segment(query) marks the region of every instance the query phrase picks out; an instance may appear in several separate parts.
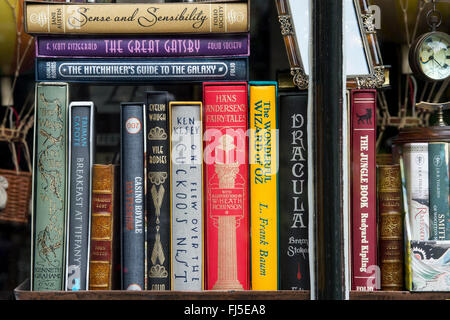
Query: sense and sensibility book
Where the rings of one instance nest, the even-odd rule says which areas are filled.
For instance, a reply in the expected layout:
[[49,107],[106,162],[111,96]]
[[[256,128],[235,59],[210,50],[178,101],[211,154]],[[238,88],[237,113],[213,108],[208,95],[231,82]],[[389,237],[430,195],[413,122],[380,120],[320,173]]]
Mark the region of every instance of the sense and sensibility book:
[[145,169],[145,150],[146,146],[145,141],[145,107],[144,103],[126,102],[128,103],[121,103],[120,115],[121,127],[121,213],[122,240],[121,243],[122,290],[145,290]]
[[307,127],[308,119],[307,115],[308,95],[303,92],[280,92],[279,97],[279,169],[278,173],[279,187],[279,290],[310,290],[309,245],[308,224],[308,209],[311,204],[308,195],[308,159],[307,144],[308,134]]
[[170,134],[169,115],[168,92],[164,91],[148,91],[146,94],[146,104],[147,130],[146,135],[147,153],[146,157],[147,175],[147,267],[148,290],[170,290],[171,286],[171,261],[170,204]]
[[355,89],[350,91],[351,125],[351,177],[352,203],[351,210],[352,232],[352,270],[351,274],[352,280],[352,290],[363,291],[370,291],[377,290],[378,272],[377,256],[376,191],[376,112],[376,89]]
[[83,59],[67,58],[36,58],[36,81],[94,82],[127,82],[131,81],[160,82],[199,82],[209,80],[228,80],[243,81],[247,80],[249,74],[248,69],[248,57],[224,58],[189,58],[165,58],[103,59],[87,58]]
[[221,33],[244,32],[249,31],[249,12],[247,3],[123,3],[59,3],[26,1],[24,7],[25,31],[30,34],[112,34],[125,33],[129,34],[150,33],[170,34],[177,33]]
[[206,290],[248,290],[250,286],[249,216],[248,165],[248,139],[246,135],[248,127],[248,90],[246,82],[205,82],[203,86],[205,143],[204,151],[205,169],[205,220],[206,270]]
[[68,160],[67,151],[68,85],[64,83],[37,83],[35,90],[35,102],[34,153],[32,191],[32,235],[31,244],[32,249],[30,289],[34,291],[58,291],[64,289],[64,276],[66,237],[67,191],[67,166]]
[[249,85],[249,125],[250,131],[249,148],[250,170],[250,214],[251,226],[250,230],[251,246],[251,290],[278,290],[278,284],[278,165],[277,114],[277,82],[271,82],[251,81]]
[[203,230],[204,221],[203,214],[203,182],[202,123],[202,102],[194,102],[172,101],[169,105],[171,148],[171,165],[170,169],[171,189],[171,232],[172,236],[171,247],[172,272],[171,276],[172,290],[191,291],[201,291],[204,287],[204,248],[203,241],[204,237]]
[[37,36],[35,41],[36,45],[36,57],[51,57],[84,58],[88,57],[97,58],[104,58],[127,57],[133,58],[140,57],[150,57],[161,58],[197,56],[198,57],[228,57],[249,56],[250,47],[249,43],[250,39],[249,33],[240,33],[236,34],[225,34],[218,36],[213,36],[208,34],[200,35],[188,35],[165,36],[161,35],[131,36],[84,36],[80,37],[74,36],[67,37],[55,36]]
[[89,101],[74,101],[69,104],[69,151],[68,156],[69,160],[68,173],[69,180],[68,187],[67,234],[67,256],[65,289],[69,291],[88,290],[89,255],[91,222],[91,203],[92,169],[93,160],[95,157],[95,134],[94,130],[95,116],[95,110],[93,102]]

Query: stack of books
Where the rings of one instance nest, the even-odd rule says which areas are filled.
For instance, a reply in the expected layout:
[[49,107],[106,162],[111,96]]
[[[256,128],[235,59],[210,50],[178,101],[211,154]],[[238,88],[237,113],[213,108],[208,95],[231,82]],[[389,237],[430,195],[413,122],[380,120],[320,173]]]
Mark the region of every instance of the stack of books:
[[[36,103],[34,151],[31,291],[63,290],[248,290],[309,290],[306,118],[307,94],[298,92],[278,92],[276,81],[249,81],[249,4],[245,1],[216,1],[196,3],[161,3],[155,4],[25,2],[25,26],[28,33],[36,36]],[[125,101],[120,104],[120,165],[95,163],[96,135],[96,107],[93,101],[73,101],[69,96],[71,82],[116,84],[192,85],[203,91],[203,98],[196,101],[177,101],[169,90],[145,91],[145,101]],[[278,135],[278,119],[286,124]],[[279,178],[285,182],[280,187]]]

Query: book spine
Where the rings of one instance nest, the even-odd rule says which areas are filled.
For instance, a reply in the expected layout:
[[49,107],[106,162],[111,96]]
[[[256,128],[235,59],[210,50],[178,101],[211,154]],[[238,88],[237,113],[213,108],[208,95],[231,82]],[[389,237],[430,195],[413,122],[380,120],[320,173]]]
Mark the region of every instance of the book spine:
[[402,198],[400,165],[397,164],[393,165],[377,165],[378,177],[378,181],[377,185],[378,189],[378,205],[379,227],[379,246],[381,281],[381,289],[389,291],[399,291],[403,290],[404,277],[403,274],[403,252],[404,248],[403,243],[403,227]]
[[372,291],[377,289],[378,276],[377,272],[377,236],[376,213],[376,156],[375,152],[376,132],[376,121],[375,117],[376,105],[376,90],[371,89],[365,90],[351,90],[351,107],[352,135],[351,139],[352,159],[352,255],[352,290],[365,291]]
[[430,232],[429,227],[429,186],[428,143],[406,143],[403,147],[403,156],[406,185],[409,215],[409,219],[408,223],[411,237],[409,240],[418,240],[422,241],[429,240],[429,236]]
[[201,291],[204,285],[203,248],[203,214],[202,155],[202,102],[193,103],[183,102],[169,102],[171,130],[171,170],[170,174],[171,184],[171,203],[172,263],[172,289],[184,291]]
[[205,178],[206,260],[206,266],[207,290],[248,290],[250,286],[249,217],[248,170],[248,141],[246,134],[248,127],[248,88],[246,82],[227,82],[223,83],[203,83],[205,125]]
[[70,162],[68,170],[70,179],[69,186],[68,208],[67,243],[68,247],[67,254],[67,260],[65,289],[69,291],[88,290],[88,277],[89,245],[91,214],[91,166],[93,154],[93,147],[94,140],[92,127],[93,121],[92,116],[93,102],[72,102],[69,106],[69,154]]
[[145,203],[144,199],[145,185],[144,165],[145,151],[144,141],[145,127],[145,108],[143,104],[135,103],[121,103],[121,194],[122,202],[121,206],[122,228],[122,290],[144,290],[145,286],[145,220]]
[[170,290],[170,274],[171,260],[170,249],[171,245],[170,232],[170,180],[169,176],[170,166],[170,153],[168,101],[168,92],[147,92],[147,185],[147,209],[148,225],[147,229],[148,235],[147,241],[148,245],[147,263],[148,267],[148,284],[149,290]]
[[89,290],[110,290],[117,289],[117,278],[115,269],[119,255],[118,234],[119,225],[118,220],[119,212],[118,207],[119,203],[118,186],[118,166],[112,165],[108,165],[94,164],[92,170],[93,179],[92,184],[92,225],[90,251],[89,274]]
[[248,76],[248,58],[202,58],[154,59],[140,59],[126,60],[110,59],[106,60],[98,59],[83,59],[81,62],[79,59],[55,58],[36,58],[36,81],[57,81],[62,80],[70,82],[100,82],[105,81],[109,82],[140,81],[152,82],[153,81],[187,81],[191,82],[195,81],[218,80],[247,80]]
[[68,88],[67,84],[58,84],[36,83],[35,139],[33,196],[33,245],[31,290],[42,291],[63,290],[64,284],[64,275],[66,236],[65,230],[66,226],[67,187],[66,183],[67,165],[67,120]]
[[429,202],[430,236],[430,240],[450,240],[450,235],[447,226],[447,222],[449,218],[449,151],[448,144],[444,142],[430,142],[428,146],[429,166]]
[[247,3],[211,4],[189,3],[169,3],[147,4],[143,3],[129,4],[66,4],[26,2],[24,14],[26,32],[32,34],[46,33],[59,34],[84,34],[125,33],[129,34],[148,33],[217,33],[248,32],[248,16]]
[[250,139],[249,143],[250,157],[250,209],[251,231],[251,290],[278,290],[278,176],[277,172],[278,168],[277,122],[277,84],[270,84],[251,82],[249,86],[249,115]]
[[279,103],[279,122],[283,124],[279,128],[279,181],[283,182],[279,186],[279,270],[283,270],[279,274],[279,289],[284,290],[310,290],[309,263],[308,210],[309,205],[308,196],[308,178],[307,163],[308,159],[307,146],[307,94],[280,94]]
[[202,57],[223,56],[249,56],[249,33],[243,34],[228,35],[221,37],[206,36],[188,37],[184,36],[168,37],[157,36],[137,37],[89,37],[77,38],[42,36],[36,36],[36,57],[96,57],[101,58],[106,57],[110,58],[119,57],[180,57],[197,56]]

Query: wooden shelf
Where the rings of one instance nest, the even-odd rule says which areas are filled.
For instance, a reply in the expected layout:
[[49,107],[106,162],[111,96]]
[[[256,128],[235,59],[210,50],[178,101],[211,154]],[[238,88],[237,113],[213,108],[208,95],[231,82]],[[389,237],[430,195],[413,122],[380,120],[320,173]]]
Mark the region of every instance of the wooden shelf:
[[[75,292],[61,291],[39,292],[29,291],[29,280],[26,280],[14,290],[14,295],[17,300],[310,300],[310,295],[309,291],[290,291],[286,290],[274,291],[207,291],[197,292],[175,291],[125,291],[115,290],[81,291]],[[384,291],[366,292],[352,291],[350,294],[350,300],[450,300],[450,292],[420,292],[398,291]]]

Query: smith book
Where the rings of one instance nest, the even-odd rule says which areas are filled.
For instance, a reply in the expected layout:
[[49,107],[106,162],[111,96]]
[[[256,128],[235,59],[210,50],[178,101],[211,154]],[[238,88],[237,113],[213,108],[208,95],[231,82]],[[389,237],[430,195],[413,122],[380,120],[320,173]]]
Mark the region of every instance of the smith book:
[[171,245],[172,277],[171,281],[173,290],[190,291],[201,291],[204,287],[203,224],[204,226],[203,211],[203,174],[202,165],[203,161],[202,144],[202,102],[172,101],[169,105],[169,109],[171,145],[171,166],[170,170],[171,188],[171,230],[172,238]]
[[165,36],[161,35],[129,36],[113,36],[109,35],[104,37],[94,36],[86,36],[82,37],[40,36],[36,36],[36,57],[100,57],[104,58],[125,57],[178,57],[197,56],[201,57],[218,56],[249,56],[249,33],[240,33],[238,34],[226,34],[218,36],[210,35],[188,35]]
[[280,182],[279,187],[279,290],[310,290],[308,219],[309,200],[308,195],[308,163],[307,140],[308,136],[307,127],[307,114],[308,94],[300,92],[279,92],[279,118],[279,165],[278,178]]
[[431,142],[428,144],[429,162],[429,203],[430,240],[450,240],[450,230],[448,227],[448,222],[450,218],[449,205],[449,152],[448,143],[444,142]]
[[69,179],[68,188],[67,255],[65,289],[69,291],[88,290],[88,285],[90,232],[91,230],[91,206],[92,164],[93,164],[95,139],[94,128],[95,118],[94,103],[89,101],[81,102],[74,101],[69,104],[69,156],[68,175]]
[[102,59],[88,58],[84,59],[68,58],[36,58],[36,81],[54,81],[81,82],[127,82],[131,81],[160,82],[199,82],[209,80],[247,80],[248,76],[248,57],[224,58],[189,58],[162,58],[158,59],[152,58],[117,59]]
[[404,265],[403,254],[404,249],[403,240],[404,239],[403,228],[404,221],[402,207],[402,192],[400,166],[399,164],[385,164],[381,165],[377,165],[377,180],[378,212],[379,238],[379,261],[381,277],[381,289],[389,291],[399,291],[403,290],[404,278],[403,269]]
[[64,83],[37,83],[35,90],[35,105],[34,152],[32,198],[32,224],[31,291],[41,291],[64,290],[64,276],[66,237],[67,187],[67,166],[68,160],[67,151],[68,145],[67,129],[68,107],[68,85]]
[[247,3],[157,3],[77,3],[25,2],[24,14],[25,22],[25,32],[32,34],[97,34],[126,33],[130,34],[147,33],[220,33],[243,32],[249,31],[248,7]]
[[145,290],[145,284],[145,173],[144,165],[145,155],[145,107],[144,103],[124,102],[121,106],[120,112],[121,128],[121,212],[122,239],[121,254],[122,261],[121,265],[122,269],[122,290]]
[[377,290],[378,273],[377,258],[377,235],[376,212],[376,152],[375,148],[376,136],[376,89],[356,89],[351,91],[351,169],[352,206],[351,208],[352,230],[352,290],[363,291],[370,291]]
[[148,286],[148,290],[170,290],[171,256],[170,250],[171,246],[170,231],[170,179],[169,175],[170,167],[170,134],[169,117],[168,92],[162,91],[150,91],[146,93],[147,98],[147,131],[146,135],[147,151],[146,159],[147,173],[147,246]]
[[250,170],[250,188],[251,254],[251,290],[278,290],[278,284],[278,155],[277,132],[277,82],[249,82],[249,125],[250,131],[249,148]]
[[248,181],[248,140],[246,133],[248,126],[248,90],[246,82],[205,82],[203,86],[204,103],[205,179],[206,261],[206,290],[246,290],[250,289],[249,256],[249,204]]
[[92,168],[92,223],[90,243],[89,282],[89,290],[109,290],[120,289],[120,275],[118,270],[120,254],[120,207],[119,180],[120,174],[118,165],[108,164],[94,164]]

